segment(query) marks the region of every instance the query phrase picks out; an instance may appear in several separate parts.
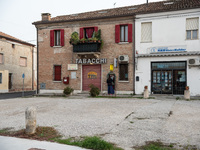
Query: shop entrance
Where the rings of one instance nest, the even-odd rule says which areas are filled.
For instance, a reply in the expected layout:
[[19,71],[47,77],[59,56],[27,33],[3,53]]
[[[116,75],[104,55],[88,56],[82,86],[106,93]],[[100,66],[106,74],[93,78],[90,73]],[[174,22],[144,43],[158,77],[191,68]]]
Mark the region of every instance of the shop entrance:
[[156,63],[152,63],[152,86],[151,88],[153,93],[156,94],[184,94],[184,92],[186,84],[186,62],[154,62]]
[[82,68],[82,90],[85,91],[89,91],[90,89],[90,87],[88,87],[92,84],[99,88],[101,91],[101,65],[83,65]]

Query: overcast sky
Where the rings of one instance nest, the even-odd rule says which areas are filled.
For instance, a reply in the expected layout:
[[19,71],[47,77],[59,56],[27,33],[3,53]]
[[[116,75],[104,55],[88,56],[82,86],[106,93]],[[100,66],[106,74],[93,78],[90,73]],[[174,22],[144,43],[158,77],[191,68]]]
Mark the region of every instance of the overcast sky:
[[[71,14],[91,11],[105,9],[114,8],[114,2],[115,4],[116,2],[115,7],[120,7],[139,4],[146,3],[146,0],[0,0],[0,31],[15,37],[33,44],[36,44],[36,29],[34,25],[32,25],[33,22],[41,20],[41,13],[50,13],[52,17]],[[161,1],[163,0],[149,0],[149,2]]]

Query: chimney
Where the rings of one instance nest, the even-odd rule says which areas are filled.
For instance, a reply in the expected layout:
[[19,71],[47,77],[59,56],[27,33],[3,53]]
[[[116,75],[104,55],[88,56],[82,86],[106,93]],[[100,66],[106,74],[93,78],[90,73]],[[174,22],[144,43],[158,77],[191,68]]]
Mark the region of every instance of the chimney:
[[51,19],[51,14],[49,13],[42,13],[42,21],[50,21]]

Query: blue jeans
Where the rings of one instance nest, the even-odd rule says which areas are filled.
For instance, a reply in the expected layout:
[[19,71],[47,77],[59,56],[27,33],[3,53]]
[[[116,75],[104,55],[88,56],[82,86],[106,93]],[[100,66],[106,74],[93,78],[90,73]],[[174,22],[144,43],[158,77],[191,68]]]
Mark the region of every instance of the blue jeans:
[[108,88],[108,94],[114,94],[114,90],[112,85],[109,85]]

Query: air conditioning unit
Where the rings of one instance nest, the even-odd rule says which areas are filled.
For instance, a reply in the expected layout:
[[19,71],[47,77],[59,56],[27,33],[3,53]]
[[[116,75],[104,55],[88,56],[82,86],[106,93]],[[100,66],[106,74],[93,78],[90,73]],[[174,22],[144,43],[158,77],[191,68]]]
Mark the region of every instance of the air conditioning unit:
[[127,55],[119,55],[118,59],[120,63],[121,62],[129,62],[129,56]]
[[188,59],[188,65],[200,65],[200,62],[198,58],[191,58],[193,59]]

